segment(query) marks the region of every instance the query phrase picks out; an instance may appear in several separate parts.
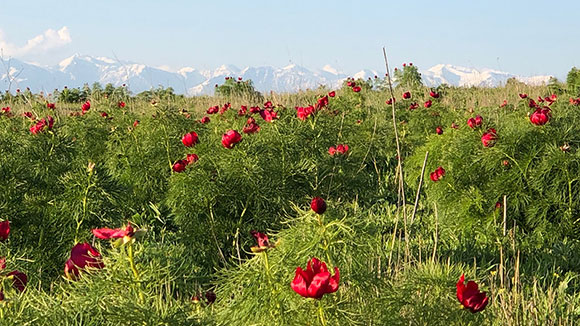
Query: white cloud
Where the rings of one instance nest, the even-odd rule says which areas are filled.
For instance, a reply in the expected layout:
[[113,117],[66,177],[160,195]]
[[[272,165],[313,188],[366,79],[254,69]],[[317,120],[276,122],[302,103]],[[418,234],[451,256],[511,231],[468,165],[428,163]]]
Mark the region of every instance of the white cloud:
[[61,47],[72,42],[68,27],[64,26],[58,30],[48,29],[41,34],[29,39],[24,45],[20,46],[7,42],[4,37],[4,34],[0,30],[0,48],[4,56],[14,56],[18,57],[33,54],[42,54],[52,49]]

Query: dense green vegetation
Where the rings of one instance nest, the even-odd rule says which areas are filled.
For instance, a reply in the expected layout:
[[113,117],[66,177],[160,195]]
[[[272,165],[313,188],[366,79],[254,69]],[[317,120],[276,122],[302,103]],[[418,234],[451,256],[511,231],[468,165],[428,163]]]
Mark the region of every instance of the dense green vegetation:
[[[9,325],[363,325],[573,325],[580,317],[580,241],[580,113],[577,71],[572,71],[567,84],[532,87],[513,81],[500,88],[455,88],[444,85],[432,90],[422,86],[416,68],[410,65],[396,72],[395,106],[384,104],[391,97],[384,79],[348,81],[331,98],[325,88],[293,94],[260,95],[249,82],[230,79],[216,88],[217,96],[188,98],[161,88],[133,96],[124,88],[94,86],[42,96],[26,92],[2,96],[0,118],[0,220],[10,220],[10,235],[0,243],[0,256],[6,257],[6,271],[19,270],[29,275],[25,292],[12,288],[13,278],[3,277],[0,322]],[[290,286],[298,266],[304,267],[313,256],[340,270],[339,291],[326,294],[319,300],[300,297]],[[82,273],[75,281],[65,278],[64,267],[75,243],[90,242],[101,254],[104,268]],[[487,307],[476,314],[462,308],[456,297],[456,283],[461,275],[477,282],[490,299]],[[124,228],[128,222],[145,233],[128,234],[124,245],[94,238],[92,228]],[[271,246],[265,250],[254,250],[253,229],[268,235]],[[243,139],[228,149],[222,145],[222,135],[233,129],[240,133]],[[317,195],[325,199],[328,209],[320,215],[310,210],[310,200]],[[187,159],[189,153],[199,157],[177,173],[174,163]],[[185,147],[181,137],[193,130],[199,142]],[[348,151],[329,154],[329,148],[346,143]],[[482,142],[482,136],[492,128],[496,130],[490,142]],[[483,120],[472,128],[465,122],[479,115]],[[431,175],[439,166],[445,170],[444,176]],[[399,155],[405,182],[400,182]],[[408,90],[410,99],[401,98]]]

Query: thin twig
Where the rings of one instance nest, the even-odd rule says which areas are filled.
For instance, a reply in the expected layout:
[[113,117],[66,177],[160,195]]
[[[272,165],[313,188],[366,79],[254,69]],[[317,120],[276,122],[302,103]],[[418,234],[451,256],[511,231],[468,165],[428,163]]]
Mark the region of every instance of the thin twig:
[[[403,209],[404,231],[405,235],[406,251],[407,257],[409,254],[408,234],[407,229],[407,216],[405,207],[406,203],[404,185],[404,175],[402,167],[402,161],[399,138],[398,136],[396,115],[395,108],[395,103],[393,100],[391,105],[392,109],[392,118],[396,144],[398,164],[399,180],[399,187],[401,191],[402,205]],[[394,94],[392,84],[388,62],[386,51],[385,47],[383,47],[383,52],[387,74],[390,93],[391,98],[394,98]]]
[[414,206],[410,221],[410,224],[413,224],[417,209],[419,200],[420,192],[422,187],[424,176],[425,171],[429,153],[428,150],[425,155],[424,163],[423,164],[419,183],[418,188],[416,194]]

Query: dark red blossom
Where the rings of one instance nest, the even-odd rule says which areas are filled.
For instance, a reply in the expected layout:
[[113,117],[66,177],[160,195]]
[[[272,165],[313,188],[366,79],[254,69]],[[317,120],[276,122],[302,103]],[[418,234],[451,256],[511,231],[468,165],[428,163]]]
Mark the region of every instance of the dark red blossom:
[[260,127],[256,122],[254,118],[250,117],[247,121],[246,124],[243,129],[243,132],[247,134],[250,134],[258,132],[260,129]]
[[528,95],[524,93],[520,93],[519,96],[521,99],[525,99],[529,96]]
[[126,105],[126,103],[122,101],[119,101],[117,104],[118,107],[120,108],[124,108]]
[[326,210],[327,206],[325,200],[320,197],[314,197],[311,202],[311,209],[318,214],[323,214]]
[[345,144],[339,144],[335,146],[331,146],[328,150],[328,152],[331,156],[338,155],[344,155],[348,152],[349,148],[349,146]]
[[334,271],[334,275],[331,276],[325,263],[315,258],[313,258],[307,262],[307,267],[304,271],[300,266],[296,268],[294,280],[291,282],[291,286],[294,291],[303,297],[309,298],[320,299],[326,294],[334,293],[338,290],[340,277],[339,269],[335,266]]
[[543,107],[545,108],[539,108],[535,110],[535,112],[530,115],[529,119],[532,124],[540,126],[545,124],[550,120],[551,114],[551,110],[547,107]]
[[465,277],[463,273],[456,284],[456,295],[458,300],[463,306],[465,308],[474,313],[481,311],[488,305],[489,299],[486,295],[486,292],[479,291],[477,283],[473,281],[468,281],[466,286],[465,283]]
[[199,159],[198,155],[193,153],[191,154],[187,154],[186,161],[187,159],[188,165],[191,164],[192,164],[198,161]]
[[210,122],[210,118],[208,116],[204,116],[200,121],[202,124],[206,124]]
[[425,108],[430,108],[432,105],[432,100],[429,100],[425,102],[424,105]]
[[191,147],[197,144],[198,142],[198,137],[197,133],[192,131],[186,134],[182,137],[182,143],[187,147]]
[[177,173],[183,172],[188,164],[188,161],[186,160],[179,160],[175,162],[172,167],[172,170]]
[[445,169],[440,166],[435,170],[435,171],[430,173],[430,179],[435,182],[439,181],[445,174],[446,173]]
[[241,107],[238,111],[238,116],[242,116],[246,115],[248,110],[247,106],[243,105],[241,105]]
[[85,242],[83,243],[78,243],[72,248],[70,258],[66,261],[64,271],[65,274],[68,279],[75,280],[79,277],[81,271],[87,269],[101,269],[105,267],[101,259],[101,254],[93,247],[89,243]]
[[419,104],[415,102],[414,102],[410,104],[409,109],[410,110],[414,110],[418,108],[419,106]]
[[305,121],[309,116],[313,114],[315,110],[313,106],[309,106],[307,107],[296,107],[297,115],[298,119]]
[[438,135],[444,134],[443,133],[443,128],[440,126],[436,127],[436,130],[435,130]]
[[207,114],[214,114],[218,113],[220,108],[218,107],[220,106],[213,106],[209,108],[206,111]]
[[47,108],[50,109],[55,109],[55,103],[51,103],[47,102],[46,105]]
[[408,92],[404,92],[402,96],[404,100],[405,99],[410,99],[411,97],[411,93],[407,91]]
[[129,222],[124,229],[119,228],[117,229],[103,228],[95,229],[91,229],[94,236],[100,239],[107,240],[111,239],[122,238],[126,236],[131,237],[134,235],[134,229]]
[[28,281],[28,278],[26,274],[18,270],[15,270],[7,274],[8,278],[12,278],[12,286],[20,292],[24,292]]
[[82,113],[84,114],[91,108],[91,104],[90,101],[87,101],[82,105],[81,110],[82,108]]
[[483,133],[482,138],[481,136],[481,141],[484,147],[492,147],[494,146],[497,139],[497,134],[495,129],[493,128],[491,128],[486,131],[488,132]]
[[222,137],[222,145],[226,148],[231,149],[238,143],[242,140],[242,136],[235,130],[228,130]]
[[432,98],[439,98],[440,96],[440,94],[435,92],[436,91],[431,90],[429,94]]
[[328,96],[331,97],[335,97],[336,94],[335,91],[332,91],[328,93]]
[[8,239],[10,232],[10,222],[7,220],[0,222],[0,241],[4,241]]
[[356,86],[352,87],[352,90],[356,93],[360,92],[361,91],[361,87],[359,86]]
[[387,100],[386,99],[386,104],[391,105],[395,102],[396,102],[396,99],[395,98],[391,98]]

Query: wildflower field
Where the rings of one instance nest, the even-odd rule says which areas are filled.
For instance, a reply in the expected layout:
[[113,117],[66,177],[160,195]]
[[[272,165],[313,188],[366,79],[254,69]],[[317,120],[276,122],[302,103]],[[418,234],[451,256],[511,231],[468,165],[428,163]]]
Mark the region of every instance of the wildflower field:
[[35,94],[24,90],[0,96],[0,325],[574,325],[580,322],[580,97],[578,84],[555,82],[536,88],[513,80],[499,88],[427,88],[412,82],[416,67],[407,64],[395,72],[398,82],[391,92],[384,79],[346,81],[340,89],[321,88],[293,94],[261,94],[253,90],[251,82],[228,77],[212,97],[182,97],[165,88],[133,95],[124,87],[66,89],[49,94]]

